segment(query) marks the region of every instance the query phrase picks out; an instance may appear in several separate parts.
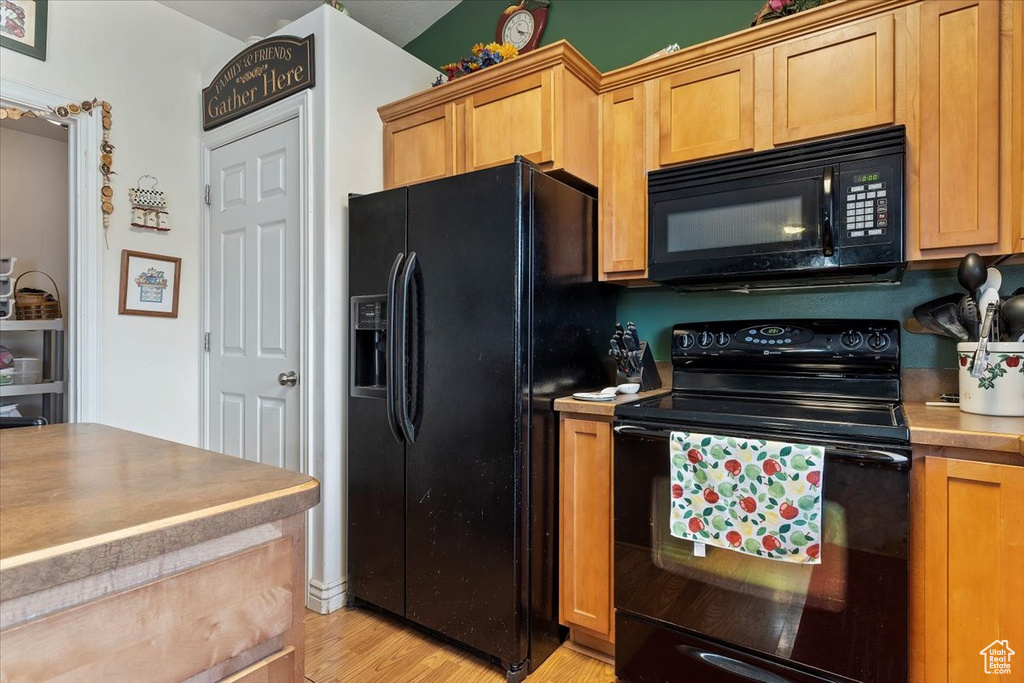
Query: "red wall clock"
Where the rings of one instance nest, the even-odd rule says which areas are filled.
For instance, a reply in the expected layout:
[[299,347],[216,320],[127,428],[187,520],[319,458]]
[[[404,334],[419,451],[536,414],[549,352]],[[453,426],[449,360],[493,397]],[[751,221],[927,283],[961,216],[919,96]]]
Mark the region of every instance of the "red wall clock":
[[496,41],[500,43],[511,43],[522,53],[535,49],[538,45],[545,26],[551,0],[523,0],[517,4],[512,4],[504,10],[498,21],[496,33]]

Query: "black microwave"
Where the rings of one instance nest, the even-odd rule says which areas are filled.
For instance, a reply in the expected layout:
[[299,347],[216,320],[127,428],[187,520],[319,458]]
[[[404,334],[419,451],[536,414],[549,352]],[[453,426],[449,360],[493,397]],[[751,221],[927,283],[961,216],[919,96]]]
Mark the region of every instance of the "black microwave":
[[732,156],[653,172],[648,174],[649,206],[649,279],[684,290],[733,289],[828,285],[870,282],[899,283],[905,266],[903,191],[904,183],[905,134],[903,126],[897,126],[766,151]]

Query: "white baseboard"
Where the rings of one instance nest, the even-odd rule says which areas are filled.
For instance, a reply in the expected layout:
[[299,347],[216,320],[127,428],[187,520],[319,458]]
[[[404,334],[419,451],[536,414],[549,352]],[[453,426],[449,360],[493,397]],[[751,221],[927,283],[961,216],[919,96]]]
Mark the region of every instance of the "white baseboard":
[[346,597],[346,581],[339,579],[326,584],[314,579],[309,580],[306,604],[307,608],[321,614],[326,614],[336,611],[345,605]]

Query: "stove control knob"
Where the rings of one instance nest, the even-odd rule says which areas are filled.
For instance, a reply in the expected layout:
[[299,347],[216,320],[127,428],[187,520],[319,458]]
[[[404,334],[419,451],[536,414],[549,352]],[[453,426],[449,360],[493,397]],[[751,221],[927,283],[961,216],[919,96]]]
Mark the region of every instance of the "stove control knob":
[[690,333],[684,333],[676,337],[676,343],[678,348],[685,351],[693,347],[695,341],[694,336]]
[[723,347],[727,346],[731,339],[729,334],[721,332],[716,335],[715,340],[718,346]]
[[708,331],[706,330],[698,334],[697,340],[697,344],[702,348],[707,348],[711,346],[714,340],[714,336]]
[[850,330],[841,334],[840,341],[843,346],[848,349],[856,349],[863,343],[863,335],[859,332],[854,330]]
[[868,337],[867,342],[868,347],[872,350],[878,352],[885,350],[890,344],[889,336],[879,331],[876,331]]

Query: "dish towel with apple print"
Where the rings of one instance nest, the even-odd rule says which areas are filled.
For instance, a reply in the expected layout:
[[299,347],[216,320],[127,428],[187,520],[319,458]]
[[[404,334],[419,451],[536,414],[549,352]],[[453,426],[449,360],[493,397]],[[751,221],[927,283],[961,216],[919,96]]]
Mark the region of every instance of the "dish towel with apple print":
[[670,532],[676,537],[766,558],[804,564],[820,564],[822,512],[821,486],[824,457],[823,447],[758,439],[746,439],[689,432],[672,432],[670,443],[671,475],[671,497]]

